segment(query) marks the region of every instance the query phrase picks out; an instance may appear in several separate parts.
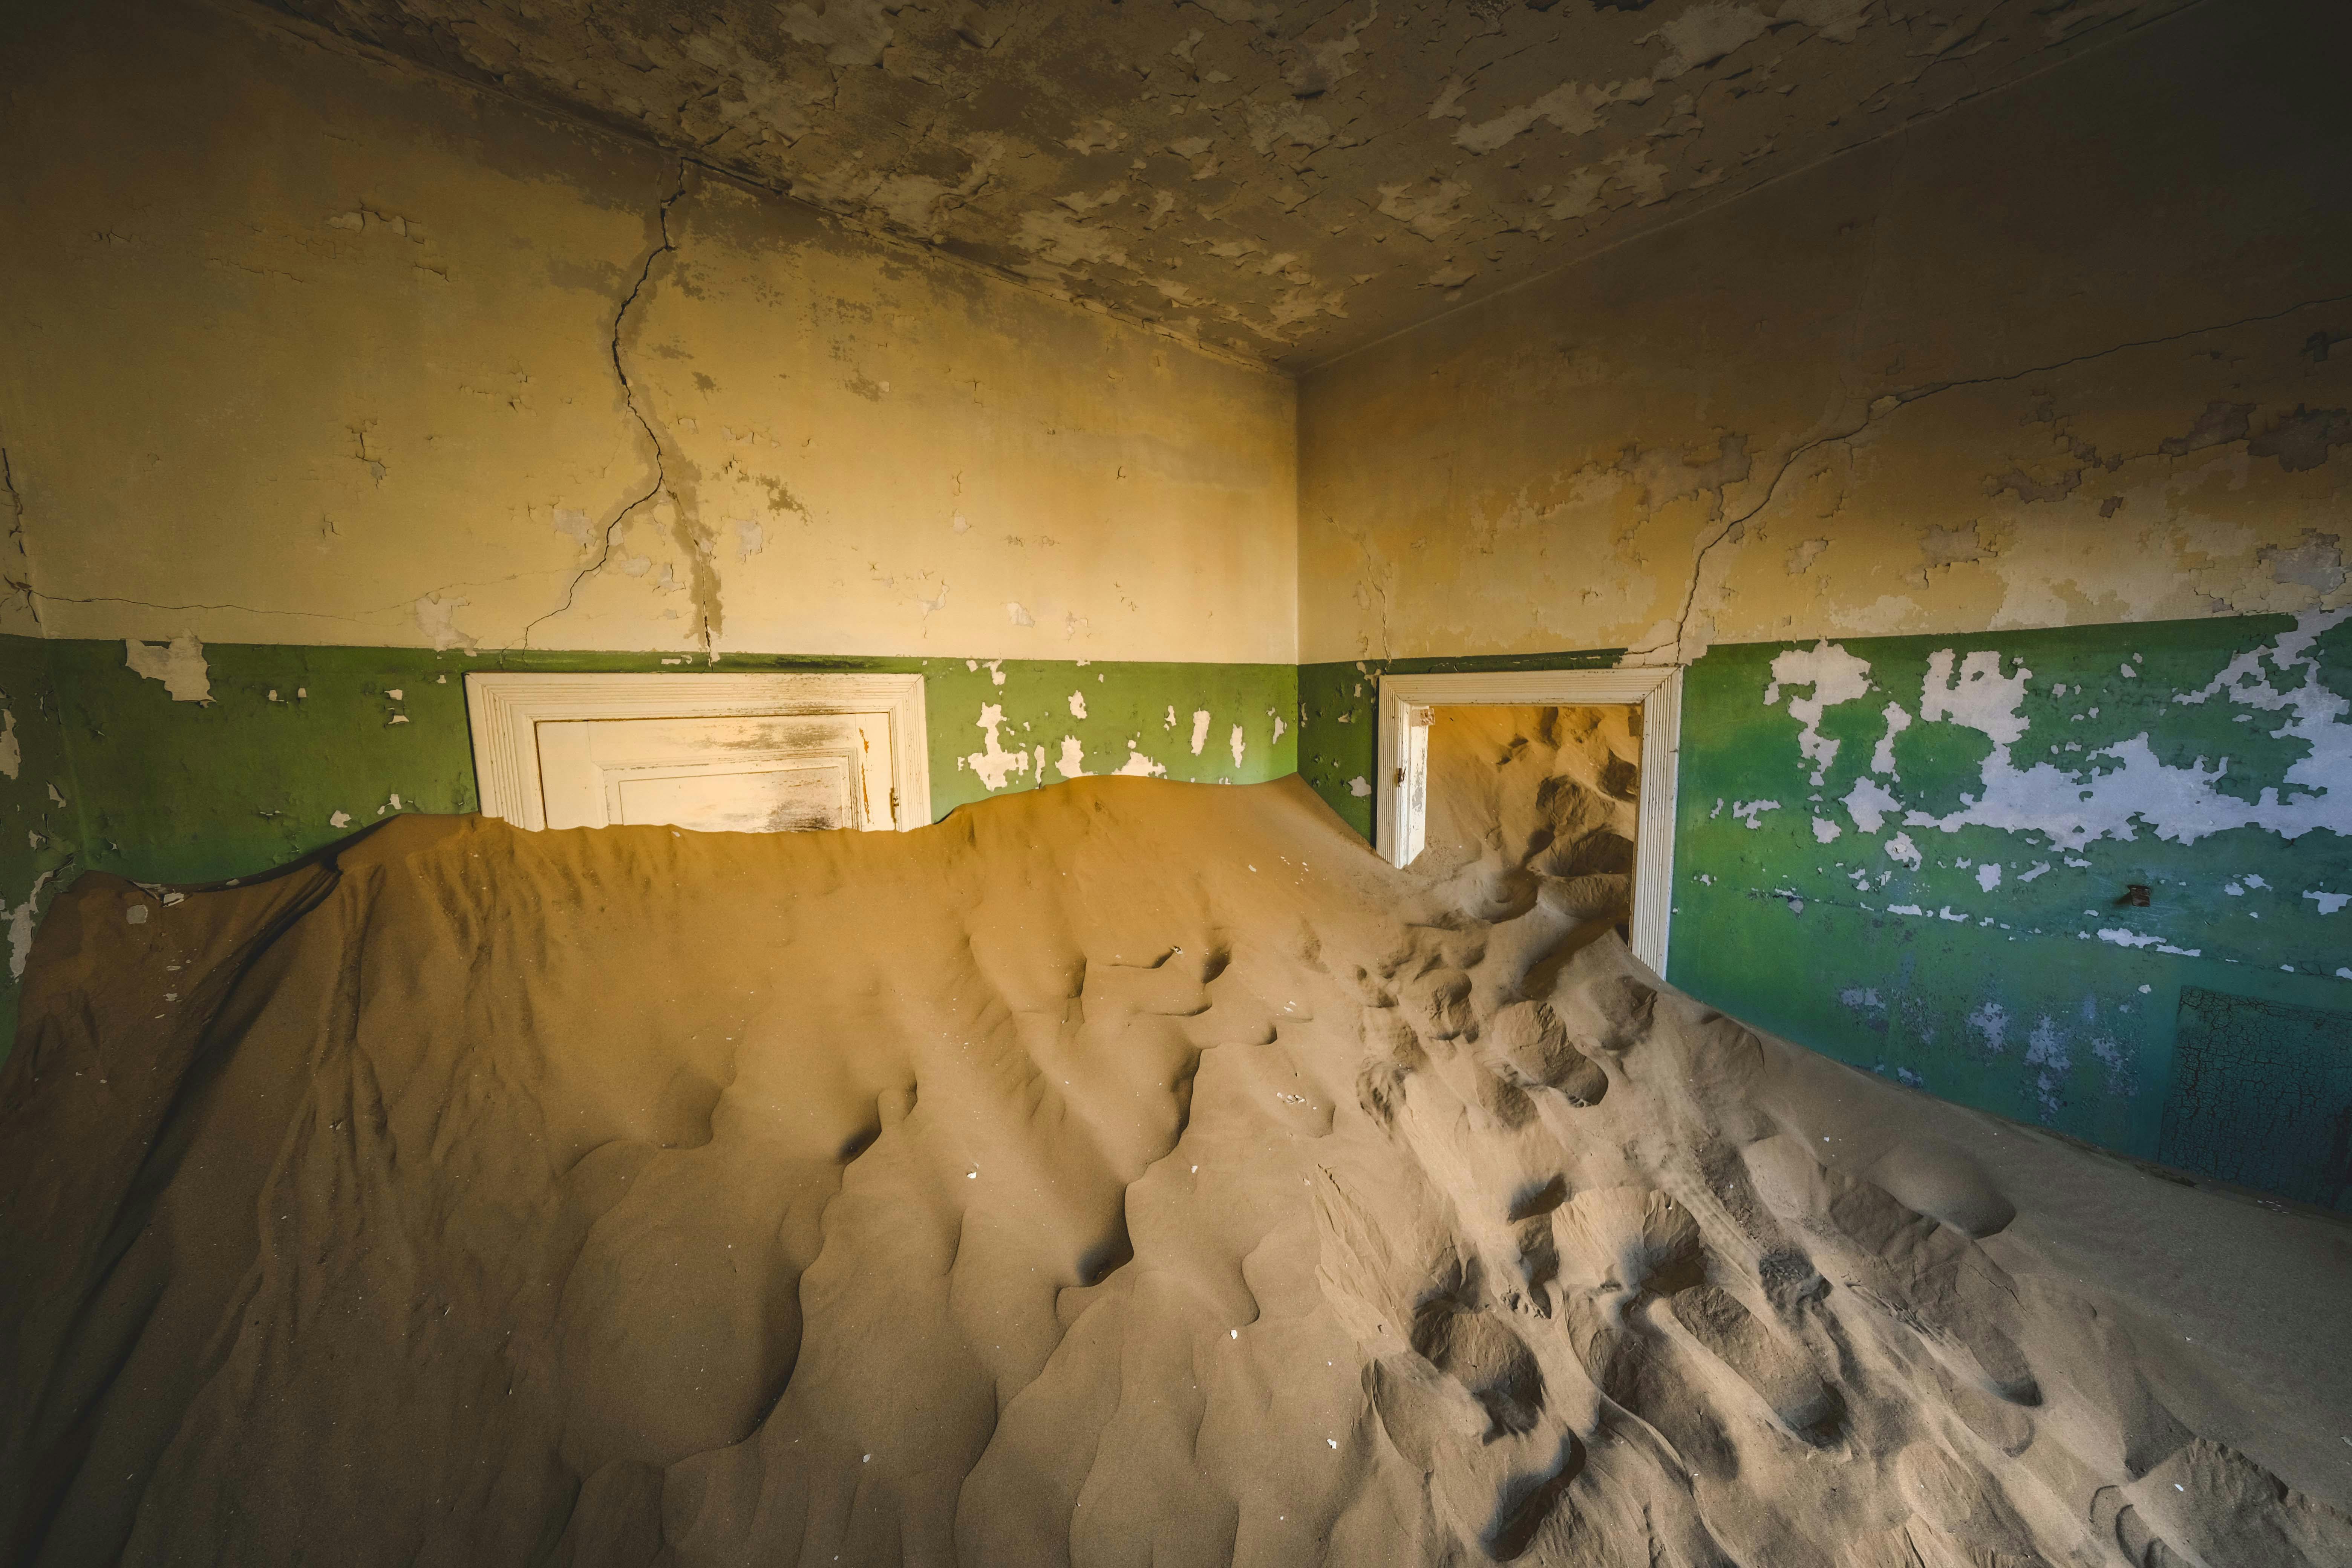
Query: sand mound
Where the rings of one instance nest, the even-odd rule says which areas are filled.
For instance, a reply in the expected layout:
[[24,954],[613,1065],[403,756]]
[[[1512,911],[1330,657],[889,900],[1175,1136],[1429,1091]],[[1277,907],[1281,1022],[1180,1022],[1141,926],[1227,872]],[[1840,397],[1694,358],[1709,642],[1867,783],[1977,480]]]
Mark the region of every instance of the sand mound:
[[689,836],[653,828],[526,835],[478,819],[406,819],[271,881],[164,902],[117,879],[85,877],[40,931],[24,1031],[0,1087],[1,1541],[13,1563],[1264,1564],[1524,1562],[1604,1564],[2345,1564],[2352,1410],[2340,1349],[2352,1275],[2345,1226],[2185,1185],[1853,1073],[1755,1034],[1660,985],[1578,910],[1520,900],[1474,919],[1448,884],[1387,870],[1296,784],[1216,789],[1119,778],[995,800],[917,835]]

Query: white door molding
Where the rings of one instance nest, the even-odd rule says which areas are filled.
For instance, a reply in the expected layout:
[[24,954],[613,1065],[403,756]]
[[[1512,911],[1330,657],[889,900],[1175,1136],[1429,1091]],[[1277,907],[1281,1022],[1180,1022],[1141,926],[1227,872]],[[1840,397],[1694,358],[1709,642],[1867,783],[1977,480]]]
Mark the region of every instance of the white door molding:
[[1663,976],[1665,972],[1670,916],[1682,669],[1664,667],[1381,676],[1379,682],[1378,789],[1374,792],[1377,848],[1383,858],[1400,867],[1409,864],[1422,849],[1425,825],[1428,710],[1436,706],[1488,705],[1533,706],[1640,705],[1643,725],[1631,939],[1633,954]]
[[526,673],[467,672],[465,682],[481,813],[536,832],[545,827],[546,809],[536,731],[541,721],[879,713],[888,717],[897,827],[905,832],[931,822],[924,678],[914,674],[854,673]]

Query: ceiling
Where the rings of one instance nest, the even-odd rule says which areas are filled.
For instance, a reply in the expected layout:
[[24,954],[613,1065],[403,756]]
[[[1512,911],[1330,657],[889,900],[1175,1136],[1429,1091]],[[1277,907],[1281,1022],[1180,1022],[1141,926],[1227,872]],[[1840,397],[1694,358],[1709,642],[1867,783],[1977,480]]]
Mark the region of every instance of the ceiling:
[[1864,142],[2197,0],[268,0],[337,34],[619,128],[876,228],[919,239],[1065,296],[1295,372]]

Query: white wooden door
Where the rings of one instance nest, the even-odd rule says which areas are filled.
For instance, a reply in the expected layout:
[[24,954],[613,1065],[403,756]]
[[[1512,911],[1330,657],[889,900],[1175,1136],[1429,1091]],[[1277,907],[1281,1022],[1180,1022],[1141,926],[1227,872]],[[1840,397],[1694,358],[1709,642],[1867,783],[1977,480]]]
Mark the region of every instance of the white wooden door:
[[897,826],[889,713],[872,712],[543,721],[533,726],[548,828],[656,824],[705,831],[764,832],[841,828],[890,830]]

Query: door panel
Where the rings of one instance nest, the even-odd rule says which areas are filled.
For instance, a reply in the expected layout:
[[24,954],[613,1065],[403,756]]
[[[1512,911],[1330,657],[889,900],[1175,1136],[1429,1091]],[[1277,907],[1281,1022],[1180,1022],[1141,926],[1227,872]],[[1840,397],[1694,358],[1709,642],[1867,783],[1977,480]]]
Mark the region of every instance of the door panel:
[[550,828],[630,824],[662,824],[704,831],[781,831],[816,828],[892,828],[895,808],[887,714],[837,714],[543,721],[534,727],[548,825]]

